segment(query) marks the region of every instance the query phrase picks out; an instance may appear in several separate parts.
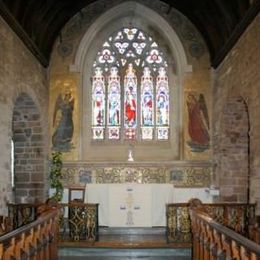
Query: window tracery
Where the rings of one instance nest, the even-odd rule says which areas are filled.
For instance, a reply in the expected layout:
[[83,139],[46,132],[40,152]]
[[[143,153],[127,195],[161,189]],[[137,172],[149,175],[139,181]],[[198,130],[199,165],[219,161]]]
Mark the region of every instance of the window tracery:
[[167,74],[167,62],[164,54],[160,49],[158,44],[149,35],[137,28],[124,28],[110,35],[98,52],[93,65],[92,90],[92,138],[95,140],[103,140],[107,139],[112,140],[169,140],[169,86]]

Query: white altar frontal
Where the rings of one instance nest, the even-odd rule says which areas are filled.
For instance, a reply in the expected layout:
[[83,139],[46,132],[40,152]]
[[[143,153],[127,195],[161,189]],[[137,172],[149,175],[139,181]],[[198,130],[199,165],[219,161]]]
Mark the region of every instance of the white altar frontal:
[[174,189],[172,184],[148,184],[127,183],[123,184],[87,184],[85,194],[85,203],[99,203],[99,226],[118,227],[143,227],[166,226],[166,203],[174,203]]

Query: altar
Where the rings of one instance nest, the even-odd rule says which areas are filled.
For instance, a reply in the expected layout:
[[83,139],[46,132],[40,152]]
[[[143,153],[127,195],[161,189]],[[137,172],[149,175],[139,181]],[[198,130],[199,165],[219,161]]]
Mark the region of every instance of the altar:
[[143,227],[166,226],[166,203],[173,203],[173,195],[174,189],[172,184],[147,184],[126,183],[122,184],[86,184],[85,197],[84,201],[87,203],[99,203],[99,226],[118,227]]

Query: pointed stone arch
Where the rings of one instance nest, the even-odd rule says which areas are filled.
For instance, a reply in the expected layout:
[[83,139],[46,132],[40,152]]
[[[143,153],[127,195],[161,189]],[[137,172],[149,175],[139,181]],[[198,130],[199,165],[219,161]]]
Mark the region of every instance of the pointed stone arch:
[[247,104],[243,97],[239,96],[229,98],[224,106],[222,119],[219,149],[218,154],[218,160],[217,173],[219,181],[220,191],[220,201],[245,202],[249,202],[250,192],[250,140],[249,135],[250,127],[250,123]]
[[[192,71],[192,66],[188,64],[187,54],[181,41],[174,29],[163,16],[150,8],[135,1],[126,1],[111,8],[99,16],[86,31],[81,40],[77,49],[73,63],[70,67],[71,72],[80,73],[81,76],[79,86],[79,98],[80,116],[80,141],[81,145],[79,153],[80,160],[96,161],[117,160],[124,160],[125,152],[128,148],[127,142],[109,143],[103,145],[101,153],[98,146],[94,146],[92,140],[91,117],[89,112],[91,111],[91,102],[88,97],[91,97],[91,83],[93,63],[96,57],[99,48],[112,33],[124,27],[132,26],[144,31],[154,39],[159,41],[158,43],[164,51],[168,59],[168,63],[169,71],[168,70],[169,84],[171,86],[170,95],[170,110],[176,112],[170,114],[170,138],[167,143],[158,146],[156,142],[151,145],[150,154],[145,153],[146,145],[140,142],[136,142],[136,158],[140,158],[140,160],[147,160],[148,157],[152,160],[176,160],[181,158],[182,154],[182,138],[180,134],[182,126],[182,113],[181,104],[183,97],[183,88],[185,76]],[[117,153],[112,154],[108,152],[113,148]]]
[[12,139],[14,144],[13,155],[14,160],[13,161],[14,166],[13,168],[14,182],[13,193],[15,202],[33,202],[37,200],[44,200],[44,189],[45,185],[44,178],[44,141],[42,124],[41,119],[41,115],[37,106],[32,98],[27,93],[23,92],[16,97],[13,109],[12,124]]
[[182,75],[186,72],[192,72],[192,66],[188,64],[187,57],[183,46],[176,32],[164,18],[159,14],[150,8],[135,1],[126,1],[115,6],[111,8],[99,17],[88,29],[81,40],[79,45],[75,56],[74,63],[70,67],[71,72],[82,72],[84,67],[85,60],[92,43],[97,37],[100,33],[102,29],[106,28],[110,24],[115,23],[114,28],[118,28],[118,25],[123,26],[127,24],[132,23],[135,19],[135,26],[142,28],[142,23],[145,22],[149,26],[156,29],[158,31],[160,31],[162,37],[169,43],[170,51],[173,56],[177,66],[176,71],[178,75]]

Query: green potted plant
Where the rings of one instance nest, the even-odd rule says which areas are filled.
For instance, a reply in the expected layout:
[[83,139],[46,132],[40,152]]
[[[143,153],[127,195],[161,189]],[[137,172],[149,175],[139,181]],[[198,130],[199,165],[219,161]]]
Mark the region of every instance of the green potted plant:
[[59,202],[62,200],[63,192],[63,185],[61,181],[62,173],[62,153],[58,151],[54,151],[56,152],[52,152],[52,155],[50,165],[50,187],[54,189],[55,189],[55,191],[51,197],[51,198],[57,200],[55,201]]

